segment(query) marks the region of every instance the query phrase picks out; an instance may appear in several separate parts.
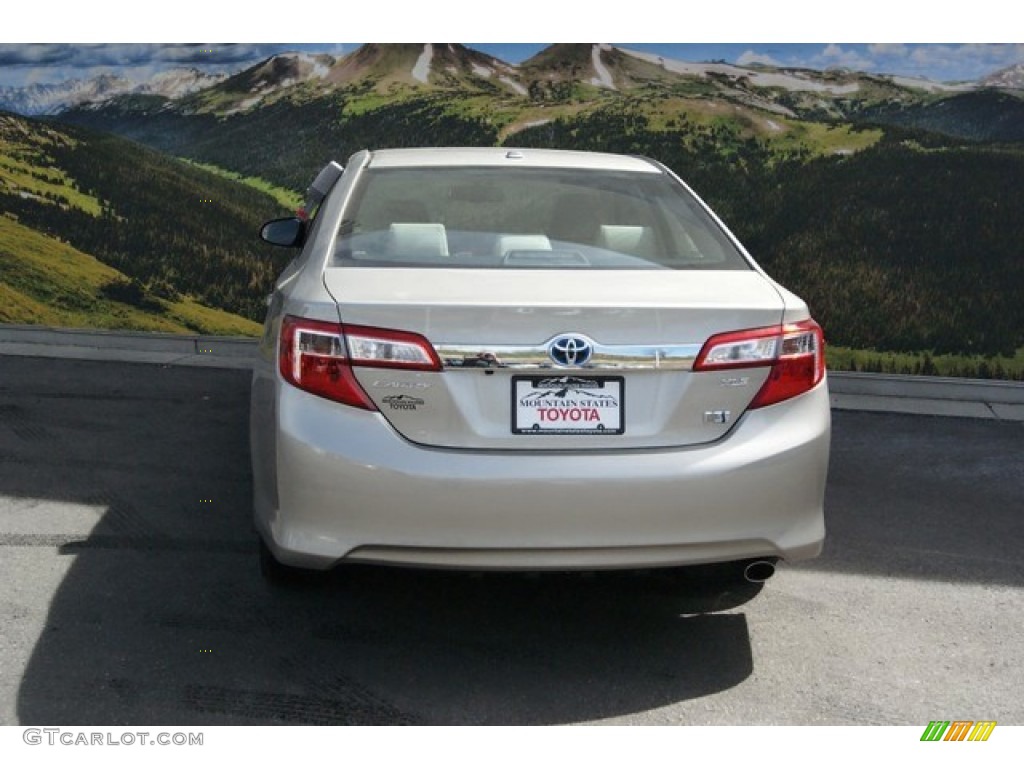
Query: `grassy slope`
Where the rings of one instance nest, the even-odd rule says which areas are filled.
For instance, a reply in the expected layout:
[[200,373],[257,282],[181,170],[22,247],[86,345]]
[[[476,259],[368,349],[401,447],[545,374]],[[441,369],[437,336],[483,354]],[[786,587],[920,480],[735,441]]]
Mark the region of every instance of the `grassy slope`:
[[511,146],[516,143],[515,135],[533,124],[561,119],[571,121],[599,113],[603,109],[639,115],[644,121],[645,130],[655,133],[679,131],[693,135],[708,135],[717,130],[737,140],[753,139],[763,143],[770,153],[804,152],[809,157],[857,153],[879,142],[884,134],[880,129],[859,129],[848,123],[827,123],[794,119],[743,104],[673,96],[627,99],[607,97],[589,102],[557,104],[533,104],[510,100],[495,107],[483,98],[453,101],[449,112],[473,116],[485,116],[499,128],[501,141]]
[[101,214],[102,202],[95,197],[79,190],[76,181],[62,169],[55,166],[52,151],[55,147],[74,143],[67,135],[54,129],[40,129],[30,136],[20,130],[20,123],[16,118],[0,115],[0,189],[13,190],[24,196],[45,204],[74,207],[94,216]]
[[851,349],[844,347],[828,346],[826,350],[827,363],[830,370],[894,374],[903,374],[992,379],[1024,380],[1024,347],[1017,350],[1014,356],[999,355],[986,357],[978,355],[934,354],[927,352],[893,352]]
[[0,218],[0,322],[58,326],[205,334],[255,336],[261,331],[258,324],[232,314],[203,306],[186,297],[178,301],[154,300],[159,309],[148,311],[106,298],[100,291],[102,285],[125,277],[121,273],[79,250],[18,223],[3,214]]
[[273,184],[260,177],[246,176],[227,170],[215,165],[195,162],[186,158],[179,158],[184,162],[224,178],[236,181],[266,194],[278,202],[284,209],[295,210],[303,204],[303,199],[301,195],[295,192]]
[[[0,113],[0,174],[6,168],[7,176],[0,176],[0,209],[20,224],[47,236],[50,242],[68,243],[137,282],[146,296],[137,300],[135,309],[144,309],[161,297],[192,296],[195,306],[186,301],[174,309],[186,327],[224,325],[223,317],[207,317],[198,306],[214,307],[259,321],[264,313],[263,298],[291,254],[260,244],[255,235],[261,222],[294,210],[295,196],[279,193],[277,199],[254,180],[233,179],[176,160],[142,146],[111,135]],[[136,301],[115,292],[108,297]],[[27,311],[23,297],[17,304]]]

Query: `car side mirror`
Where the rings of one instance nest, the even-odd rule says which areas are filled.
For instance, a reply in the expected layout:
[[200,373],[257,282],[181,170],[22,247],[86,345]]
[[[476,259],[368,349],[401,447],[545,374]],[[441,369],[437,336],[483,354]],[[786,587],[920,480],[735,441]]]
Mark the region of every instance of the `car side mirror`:
[[304,244],[306,233],[306,222],[296,217],[290,217],[267,221],[260,230],[260,238],[269,244],[286,247],[297,247]]

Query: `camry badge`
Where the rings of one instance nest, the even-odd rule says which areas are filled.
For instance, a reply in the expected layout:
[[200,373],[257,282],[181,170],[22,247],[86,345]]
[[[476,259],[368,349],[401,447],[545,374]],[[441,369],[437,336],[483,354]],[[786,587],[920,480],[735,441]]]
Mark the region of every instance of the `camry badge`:
[[371,383],[374,388],[378,388],[416,390],[423,390],[431,388],[431,384],[417,381],[378,380],[376,380]]

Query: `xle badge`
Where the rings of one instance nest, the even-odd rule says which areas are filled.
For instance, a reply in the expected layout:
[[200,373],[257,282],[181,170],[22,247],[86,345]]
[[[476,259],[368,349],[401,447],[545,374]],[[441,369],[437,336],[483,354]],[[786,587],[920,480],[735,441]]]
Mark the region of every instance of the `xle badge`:
[[704,422],[712,424],[725,424],[729,422],[731,418],[731,412],[727,410],[716,410],[712,411],[708,411],[704,413]]
[[425,401],[419,398],[404,394],[400,395],[394,395],[383,398],[383,402],[387,404],[392,410],[416,410],[418,406],[424,405]]

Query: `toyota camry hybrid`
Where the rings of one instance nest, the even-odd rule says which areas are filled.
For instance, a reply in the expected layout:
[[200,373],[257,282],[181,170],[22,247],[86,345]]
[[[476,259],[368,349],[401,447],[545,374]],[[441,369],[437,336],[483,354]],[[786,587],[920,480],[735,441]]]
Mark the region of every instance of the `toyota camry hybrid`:
[[251,431],[255,518],[263,572],[272,581],[348,563],[506,570],[640,569],[732,562],[753,581],[768,578],[776,561],[818,556],[824,539],[823,500],[831,431],[822,332],[804,302],[768,277],[714,213],[667,167],[646,158],[571,151],[439,148],[365,151],[323,169],[311,187],[306,215],[267,222],[260,235],[268,242],[302,249],[275,283],[252,384]]

